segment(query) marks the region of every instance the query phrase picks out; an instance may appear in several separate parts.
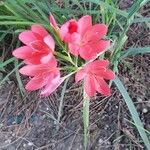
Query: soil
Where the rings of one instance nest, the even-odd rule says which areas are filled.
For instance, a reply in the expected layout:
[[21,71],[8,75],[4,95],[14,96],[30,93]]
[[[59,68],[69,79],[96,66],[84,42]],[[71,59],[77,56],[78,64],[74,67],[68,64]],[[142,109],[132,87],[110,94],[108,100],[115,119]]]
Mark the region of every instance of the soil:
[[[61,91],[63,86],[61,87],[49,97],[44,99],[39,97],[38,93],[30,93],[25,97],[21,96],[19,89],[13,80],[8,81],[0,87],[0,150],[83,150],[83,138],[82,110],[82,98],[80,87],[79,85],[73,84],[73,79],[71,79],[68,84],[64,99],[63,111],[59,123],[57,122]],[[141,150],[145,149],[138,133],[134,126],[129,122],[133,122],[127,107],[122,97],[117,89],[113,87],[111,96],[107,98],[102,97],[98,95],[90,101],[90,135],[89,150],[129,150],[127,149],[135,150]],[[146,130],[150,131],[150,88],[150,54],[146,54],[142,55],[137,55],[123,60],[119,67],[119,75],[121,79],[133,100],[143,124]],[[139,23],[131,26],[128,35],[129,39],[125,46],[125,49],[132,46],[143,46],[150,45],[150,31],[145,24]],[[141,9],[141,14],[148,17],[150,14],[149,4]],[[120,5],[122,9],[126,9],[134,2],[129,0]]]

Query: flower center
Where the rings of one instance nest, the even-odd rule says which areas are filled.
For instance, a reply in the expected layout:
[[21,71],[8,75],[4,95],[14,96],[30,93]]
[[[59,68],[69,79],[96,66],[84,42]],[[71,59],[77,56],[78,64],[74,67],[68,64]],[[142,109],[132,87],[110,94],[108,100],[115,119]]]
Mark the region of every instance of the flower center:
[[75,32],[77,32],[77,27],[78,29],[77,23],[75,21],[71,21],[73,22],[70,22],[68,29],[69,27],[69,31],[67,31],[71,34]]
[[39,53],[44,54],[49,52],[50,51],[51,51],[49,48],[43,41],[37,40],[38,41],[34,41],[30,43],[30,47],[34,50],[33,53]]

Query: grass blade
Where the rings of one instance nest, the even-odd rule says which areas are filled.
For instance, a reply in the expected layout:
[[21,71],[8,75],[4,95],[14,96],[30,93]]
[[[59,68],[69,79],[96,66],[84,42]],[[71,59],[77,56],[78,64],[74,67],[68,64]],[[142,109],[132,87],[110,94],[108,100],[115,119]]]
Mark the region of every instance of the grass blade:
[[[138,127],[140,128],[150,135],[150,131],[147,130],[140,126]],[[128,119],[125,118],[125,120],[135,126],[136,126],[134,122],[133,124],[133,122],[128,120]]]
[[141,54],[150,53],[150,47],[141,47],[133,48],[135,47],[131,48],[130,48],[124,52],[122,54],[120,59],[130,56],[134,56],[138,54]]
[[23,98],[26,93],[25,88],[24,90],[24,85],[23,85],[19,72],[18,67],[19,63],[18,65],[18,61],[16,58],[14,64],[16,66],[14,67],[18,69],[15,70],[16,74],[16,77],[18,84],[20,92],[22,96]]
[[36,24],[34,22],[30,22],[22,21],[2,21],[1,20],[0,25],[29,25]]
[[56,129],[58,132],[59,126],[60,118],[62,114],[63,105],[65,92],[67,87],[67,84],[70,78],[69,77],[65,80],[64,84],[61,95],[60,100],[59,108],[58,112],[58,116],[57,121],[58,125],[57,125]]
[[135,13],[145,4],[150,0],[137,0],[132,6],[129,10],[128,17],[128,19],[132,18],[132,15],[133,17]]
[[103,4],[101,5],[105,6],[105,8],[113,12],[115,12],[115,13],[124,17],[127,17],[128,15],[129,14],[125,11],[123,11],[108,4],[102,1],[96,0],[86,0],[86,1],[94,3],[99,5]]
[[133,23],[141,23],[146,22],[146,23],[150,22],[150,17],[142,17],[140,18],[135,18],[133,21]]
[[13,70],[12,70],[4,77],[2,81],[0,81],[0,85],[1,85],[8,79],[10,75],[16,71],[24,62],[20,63],[19,62],[18,66],[15,66]]
[[114,81],[115,84],[119,90],[123,97],[127,105],[132,117],[136,127],[144,143],[148,150],[150,150],[150,142],[144,130],[142,129],[143,127],[142,123],[137,112],[132,100],[129,95],[122,83],[118,77],[116,77],[116,79]]
[[9,64],[13,62],[14,60],[15,62],[15,57],[13,57],[9,59],[4,62],[0,63],[0,68],[3,67],[4,67]]

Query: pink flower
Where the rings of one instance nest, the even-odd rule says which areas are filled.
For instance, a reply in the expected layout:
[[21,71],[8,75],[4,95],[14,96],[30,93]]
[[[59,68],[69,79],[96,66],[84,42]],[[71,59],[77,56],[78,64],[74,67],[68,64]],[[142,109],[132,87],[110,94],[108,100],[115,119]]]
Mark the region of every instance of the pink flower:
[[59,28],[55,19],[53,15],[51,14],[53,13],[50,13],[49,18],[50,24],[55,31],[58,32],[56,31],[60,29]]
[[101,39],[106,35],[108,28],[105,24],[98,24],[92,25],[92,21],[91,16],[84,16],[77,21],[73,19],[67,22],[63,25],[62,26],[60,30],[60,34],[62,38],[62,40],[68,43],[70,52],[71,53],[76,56],[80,55],[83,59],[88,60],[95,58],[98,53],[103,52],[107,49],[110,44],[110,41],[105,40]]
[[27,65],[23,67],[19,70],[21,74],[26,75],[31,77],[31,79],[27,84],[25,88],[29,91],[32,91],[37,90],[42,88],[41,95],[43,96],[47,96],[51,94],[62,82],[61,78],[60,77],[60,72],[58,67],[57,69],[57,62],[53,55],[49,55],[42,58],[42,63],[37,65]]
[[110,94],[110,89],[108,85],[107,84],[104,79],[109,80],[113,80],[115,77],[114,73],[111,70],[107,69],[108,65],[109,65],[109,61],[107,60],[97,60],[95,61],[90,63],[85,66],[80,70],[77,72],[75,78],[76,82],[80,81],[80,80],[84,79],[84,89],[88,96],[91,97],[95,95],[96,91],[100,93],[105,96],[109,96]]
[[61,26],[60,33],[62,40],[66,42],[73,42],[74,39],[73,38],[77,36],[79,36],[77,32],[78,30],[78,22],[74,19],[72,19],[68,21],[63,25]]
[[19,36],[20,41],[21,41],[27,46],[24,46],[20,47],[13,51],[13,55],[18,58],[23,59],[24,59],[27,64],[40,64],[41,62],[42,57],[43,57],[49,54],[54,52],[55,44],[53,39],[44,28],[40,25],[32,25],[31,30],[29,30],[22,32]]

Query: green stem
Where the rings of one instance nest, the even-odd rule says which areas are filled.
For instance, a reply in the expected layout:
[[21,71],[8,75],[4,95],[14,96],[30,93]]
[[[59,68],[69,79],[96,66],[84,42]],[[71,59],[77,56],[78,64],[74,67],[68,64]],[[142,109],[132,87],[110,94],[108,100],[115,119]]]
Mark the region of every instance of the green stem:
[[71,58],[70,59],[71,55],[70,57],[65,55],[61,54],[63,53],[55,52],[55,55],[64,60],[66,60],[66,61],[71,63],[72,65],[76,67],[75,63],[73,62]]
[[69,52],[67,52],[68,57],[71,63],[76,67],[77,67],[76,63],[74,63],[71,57]]
[[69,70],[71,71],[75,71],[79,68],[71,66],[69,66],[71,67],[68,66],[60,68],[60,70],[63,70],[68,71],[66,70],[70,71]]
[[88,146],[89,136],[89,104],[90,100],[86,93],[85,92],[84,90],[83,97],[83,118],[84,132],[84,149],[86,150]]

